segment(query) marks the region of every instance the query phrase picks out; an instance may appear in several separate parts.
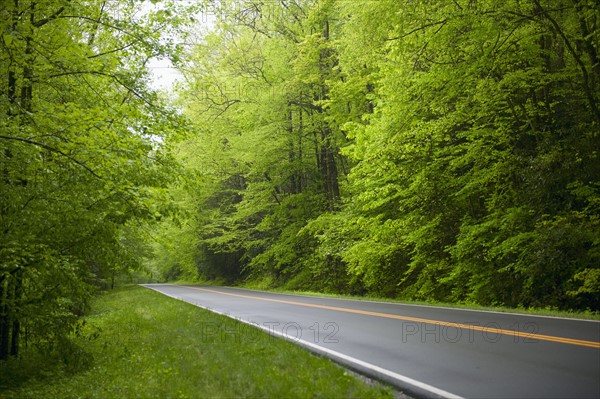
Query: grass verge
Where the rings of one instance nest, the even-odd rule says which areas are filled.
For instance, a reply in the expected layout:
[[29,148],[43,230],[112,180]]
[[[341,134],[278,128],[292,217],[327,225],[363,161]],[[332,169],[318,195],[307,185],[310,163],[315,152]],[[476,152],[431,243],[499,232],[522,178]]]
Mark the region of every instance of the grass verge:
[[0,364],[0,398],[257,398],[284,397],[339,398],[346,397],[377,398],[392,397],[392,390],[380,385],[368,385],[329,360],[314,355],[295,345],[228,318],[167,297],[153,291],[139,287],[127,287],[103,295],[96,300],[93,313],[88,316],[79,334],[73,338],[72,348],[79,348],[60,362],[30,356]]

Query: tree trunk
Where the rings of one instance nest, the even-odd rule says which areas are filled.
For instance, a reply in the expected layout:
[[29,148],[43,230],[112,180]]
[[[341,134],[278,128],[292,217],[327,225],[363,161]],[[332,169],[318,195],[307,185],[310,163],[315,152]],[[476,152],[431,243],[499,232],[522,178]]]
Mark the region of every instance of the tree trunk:
[[335,146],[332,142],[332,133],[329,127],[322,127],[321,132],[320,163],[319,168],[323,182],[323,189],[326,196],[328,209],[330,210],[334,210],[340,197],[338,178],[338,171],[335,156]]
[[10,324],[9,319],[7,301],[8,303],[8,291],[7,282],[6,278],[2,278],[0,282],[0,360],[5,360],[9,357],[10,341]]
[[[319,167],[323,181],[323,187],[326,197],[328,210],[332,211],[335,209],[340,197],[338,178],[338,170],[336,162],[336,154],[337,150],[333,138],[333,133],[323,117],[321,129],[321,136],[320,163]],[[330,73],[332,67],[331,60],[331,51],[328,47],[321,48],[320,59],[320,64],[323,75],[323,82],[320,89],[320,100],[329,100],[329,95],[328,89],[325,83],[326,76]],[[322,36],[325,42],[330,41],[330,28],[328,19],[325,19],[322,30]],[[320,112],[324,113],[324,109]]]
[[[11,348],[10,352],[11,356],[17,356],[19,352],[20,340],[21,323],[19,319],[19,315],[17,314],[12,321],[12,327]],[[15,276],[14,293],[14,301],[15,305],[14,307],[18,310],[22,299],[23,281],[22,282],[23,276],[23,270],[17,272]]]
[[300,193],[304,190],[306,178],[306,175],[303,164],[303,136],[304,132],[303,121],[303,112],[302,108],[299,108],[298,113],[299,120],[298,133],[298,150],[299,148],[298,158],[300,166],[299,175],[299,191]]
[[296,163],[296,153],[294,136],[293,125],[293,115],[292,108],[288,106],[287,122],[288,122],[287,128],[288,136],[289,149],[288,150],[288,161],[290,164],[291,170],[289,178],[290,180],[290,194],[295,194],[299,193],[299,185],[298,178],[299,174],[298,171],[298,167]]

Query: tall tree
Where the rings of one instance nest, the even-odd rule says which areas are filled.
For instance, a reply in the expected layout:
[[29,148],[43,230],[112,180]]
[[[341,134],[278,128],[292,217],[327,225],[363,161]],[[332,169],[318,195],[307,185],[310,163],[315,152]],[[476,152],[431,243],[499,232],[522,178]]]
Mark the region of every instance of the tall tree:
[[1,42],[0,68],[3,78],[0,126],[0,221],[0,360],[18,354],[22,330],[28,331],[29,341],[55,343],[66,333],[83,309],[94,284],[121,268],[133,266],[126,243],[127,226],[135,220],[152,219],[167,211],[168,202],[161,203],[160,198],[176,168],[168,153],[169,136],[176,131],[177,114],[164,105],[159,97],[148,88],[148,70],[144,67],[151,57],[173,53],[175,49],[160,40],[160,30],[175,26],[179,22],[164,11],[147,12],[142,18],[140,9],[132,2],[15,0],[3,3],[0,20]]
[[[356,272],[399,270],[397,283],[403,296],[531,306],[599,306],[586,294],[572,296],[584,278],[596,278],[597,241],[593,238],[598,227],[593,211],[597,190],[598,173],[596,157],[598,123],[595,116],[597,79],[592,78],[598,35],[596,18],[586,2],[524,2],[455,2],[446,4],[425,2],[398,7],[385,2],[364,11],[347,2],[353,20],[369,22],[368,15],[379,14],[388,30],[372,27],[379,49],[372,51],[380,60],[375,64],[378,104],[367,125],[351,125],[356,144],[348,152],[359,162],[350,175],[357,194],[353,197],[353,212],[378,222],[374,225],[390,234],[365,234],[348,253],[348,261],[356,263]],[[363,242],[374,240],[393,254],[374,262],[358,252]],[[347,46],[351,53],[368,43]]]
[[585,0],[563,0],[418,2],[322,0],[266,2],[247,0],[225,3],[213,30],[191,53],[186,85],[179,94],[189,116],[201,126],[189,142],[202,150],[194,159],[204,193],[186,197],[197,213],[186,237],[194,237],[198,251],[186,263],[205,277],[254,278],[291,287],[516,306],[544,306],[597,309],[600,283],[598,199],[599,195],[598,131],[598,48],[600,44],[597,5]]
[[194,52],[188,74],[189,84],[181,94],[190,114],[196,121],[211,120],[211,126],[204,128],[197,140],[207,153],[201,166],[205,180],[209,178],[207,169],[216,183],[208,185],[217,191],[199,206],[219,210],[209,216],[201,210],[199,223],[203,225],[203,258],[219,263],[217,252],[249,265],[248,270],[262,271],[277,276],[296,263],[294,254],[285,254],[297,243],[296,234],[308,219],[317,215],[320,209],[333,209],[340,200],[338,178],[339,138],[326,117],[325,106],[328,94],[326,80],[334,77],[333,66],[335,59],[329,38],[328,22],[318,11],[318,5],[310,2],[294,3],[265,3],[248,1],[233,4],[222,13],[216,31],[205,39]]

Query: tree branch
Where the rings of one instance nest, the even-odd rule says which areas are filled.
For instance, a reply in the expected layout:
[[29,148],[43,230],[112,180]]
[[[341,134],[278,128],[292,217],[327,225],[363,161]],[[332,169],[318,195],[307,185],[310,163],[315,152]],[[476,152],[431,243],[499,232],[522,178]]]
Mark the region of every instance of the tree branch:
[[72,162],[82,167],[91,174],[98,179],[104,179],[90,168],[90,167],[58,149],[54,148],[42,143],[27,139],[0,135],[0,139],[10,140],[17,141],[33,145],[47,150],[51,152],[56,153],[66,158]]
[[[59,17],[62,12],[64,12],[65,8],[64,6],[60,8],[54,13],[48,17],[38,21],[34,22],[33,21],[33,26],[38,27],[40,27],[55,19]],[[70,0],[66,1],[70,2]]]
[[323,108],[317,105],[310,103],[298,101],[290,100],[289,102],[288,100],[288,105],[295,105],[305,109],[308,109],[316,111],[320,113],[324,112]]
[[549,14],[549,11],[545,11],[538,0],[534,0],[535,5],[540,9],[539,14],[543,14],[546,19],[550,22],[564,42],[567,48],[580,68],[583,79],[584,92],[585,92],[587,99],[592,111],[593,115],[597,122],[600,122],[600,111],[597,104],[591,87],[590,86],[590,80],[588,71],[584,63],[579,55],[556,20]]
[[414,29],[404,34],[397,37],[391,38],[387,38],[386,41],[388,41],[399,40],[409,36],[416,32],[424,30],[429,27],[440,25],[445,25],[448,21],[448,19],[443,19],[445,20],[430,23]]

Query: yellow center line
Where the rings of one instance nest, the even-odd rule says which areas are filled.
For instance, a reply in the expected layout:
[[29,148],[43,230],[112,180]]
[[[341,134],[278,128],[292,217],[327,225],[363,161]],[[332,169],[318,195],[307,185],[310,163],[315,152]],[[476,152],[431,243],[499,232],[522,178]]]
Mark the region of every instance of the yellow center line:
[[545,341],[582,346],[600,349],[600,342],[590,341],[568,338],[517,331],[469,324],[449,322],[384,313],[322,305],[261,297],[230,293],[204,288],[186,286],[186,288],[223,295],[242,298],[278,303],[328,310],[386,318],[420,323],[424,323],[441,326],[480,331],[491,334],[499,334],[527,339],[535,339]]

